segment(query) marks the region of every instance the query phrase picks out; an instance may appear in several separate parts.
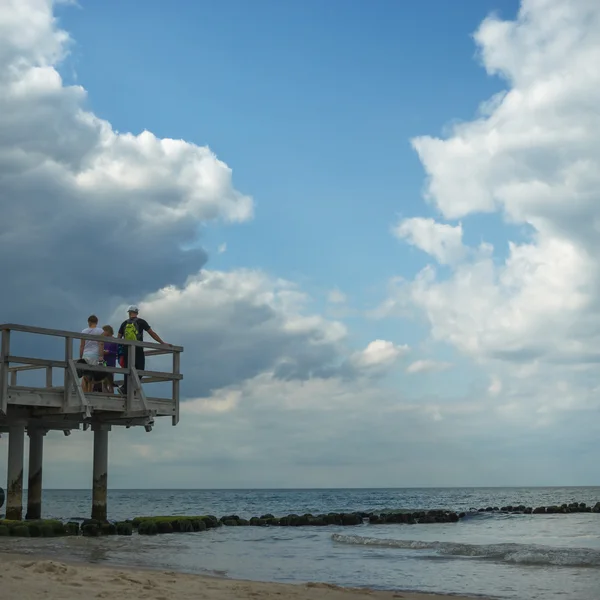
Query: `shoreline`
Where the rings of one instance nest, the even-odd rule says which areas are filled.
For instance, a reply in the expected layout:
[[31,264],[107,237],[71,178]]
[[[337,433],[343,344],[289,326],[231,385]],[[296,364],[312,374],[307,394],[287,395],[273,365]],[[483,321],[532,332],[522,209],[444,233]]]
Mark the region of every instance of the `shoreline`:
[[5,600],[37,600],[41,595],[47,600],[88,600],[92,598],[162,600],[255,600],[279,600],[283,598],[293,600],[490,600],[479,596],[472,596],[404,591],[379,591],[366,588],[344,587],[320,582],[290,583],[263,582],[233,579],[211,575],[199,575],[148,567],[108,566],[81,561],[59,559],[41,554],[26,554],[0,549],[0,589]]

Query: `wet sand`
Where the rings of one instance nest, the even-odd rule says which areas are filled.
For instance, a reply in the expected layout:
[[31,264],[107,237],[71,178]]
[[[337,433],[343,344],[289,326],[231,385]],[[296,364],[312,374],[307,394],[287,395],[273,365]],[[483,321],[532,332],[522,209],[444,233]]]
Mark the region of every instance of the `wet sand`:
[[405,592],[384,592],[340,587],[321,583],[289,584],[254,582],[225,579],[163,571],[144,570],[137,568],[126,568],[120,569],[81,563],[71,563],[21,555],[0,553],[0,597],[4,600],[89,600],[95,598],[122,600],[310,600],[470,600],[465,597]]

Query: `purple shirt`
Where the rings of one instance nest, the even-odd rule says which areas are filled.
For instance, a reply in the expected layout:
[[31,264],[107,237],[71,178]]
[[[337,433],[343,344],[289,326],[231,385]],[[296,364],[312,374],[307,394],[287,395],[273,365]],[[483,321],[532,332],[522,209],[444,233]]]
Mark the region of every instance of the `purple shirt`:
[[104,342],[104,358],[107,366],[111,367],[115,367],[116,363],[118,345],[116,343]]

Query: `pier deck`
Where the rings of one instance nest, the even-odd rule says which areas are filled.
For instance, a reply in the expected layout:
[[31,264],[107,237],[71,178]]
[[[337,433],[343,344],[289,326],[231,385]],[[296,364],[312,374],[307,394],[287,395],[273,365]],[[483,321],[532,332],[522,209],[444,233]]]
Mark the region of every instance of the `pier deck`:
[[[68,435],[74,430],[91,428],[94,432],[94,496],[92,517],[106,519],[106,489],[108,446],[108,433],[113,426],[143,426],[147,432],[151,431],[157,417],[171,417],[173,426],[179,422],[179,386],[183,377],[180,371],[180,358],[183,348],[179,346],[110,338],[71,331],[59,330],[15,324],[0,324],[0,433],[9,433],[7,501],[6,517],[22,519],[23,449],[25,430],[30,437],[28,518],[39,518],[41,511],[41,472],[43,445],[43,436],[50,430],[59,430]],[[128,360],[126,368],[83,365],[74,358],[74,340],[111,341],[126,346]],[[44,358],[18,355],[11,352],[19,336],[60,339],[64,349],[59,356]],[[84,371],[90,373],[114,373],[115,377],[122,376],[128,380],[126,396],[98,392],[84,393],[79,375]],[[171,356],[171,371],[137,370],[134,365],[136,347],[142,347],[146,356]],[[153,383],[167,383],[170,393],[165,397],[150,396],[146,388]],[[43,383],[33,382],[31,374],[44,372]],[[115,386],[124,382],[115,378]]]

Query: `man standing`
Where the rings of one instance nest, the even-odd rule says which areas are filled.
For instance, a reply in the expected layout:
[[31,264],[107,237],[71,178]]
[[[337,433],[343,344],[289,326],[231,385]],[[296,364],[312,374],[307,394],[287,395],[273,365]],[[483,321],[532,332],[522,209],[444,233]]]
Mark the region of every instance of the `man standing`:
[[[164,345],[165,343],[156,332],[154,332],[147,321],[138,317],[139,311],[138,306],[132,305],[127,308],[128,314],[128,319],[123,322],[120,327],[118,333],[118,338],[141,341],[143,341],[144,330],[157,342]],[[140,370],[145,370],[145,356],[143,347],[135,347],[135,369]],[[125,367],[129,366],[128,359],[129,355],[128,350],[128,346],[122,346],[125,353]],[[126,394],[128,377],[126,375],[124,385],[119,390],[121,393]]]
[[[85,340],[81,340],[79,356],[88,364],[98,366],[103,359],[103,344],[97,341]],[[83,329],[81,333],[91,335],[103,335],[103,330],[98,327],[98,319],[96,315],[91,315],[88,319],[88,327]],[[92,384],[93,377],[89,375],[84,375],[82,382],[82,388],[84,393],[92,391],[93,383]]]

